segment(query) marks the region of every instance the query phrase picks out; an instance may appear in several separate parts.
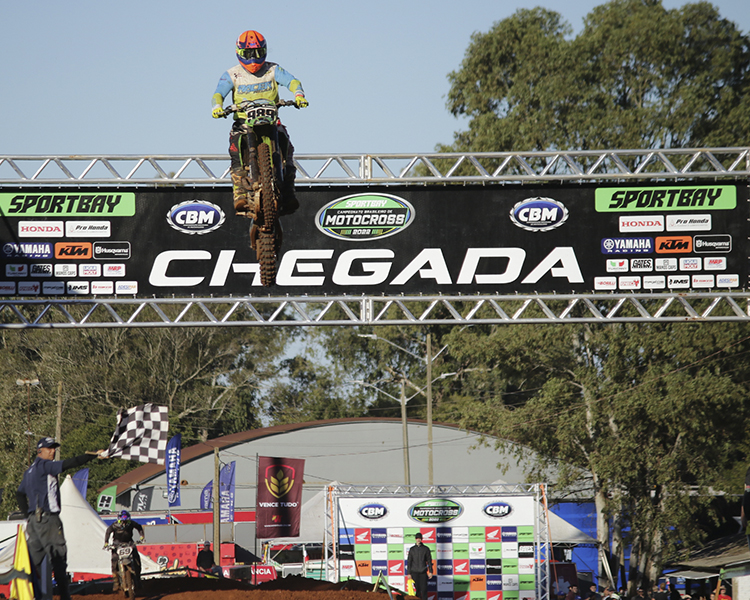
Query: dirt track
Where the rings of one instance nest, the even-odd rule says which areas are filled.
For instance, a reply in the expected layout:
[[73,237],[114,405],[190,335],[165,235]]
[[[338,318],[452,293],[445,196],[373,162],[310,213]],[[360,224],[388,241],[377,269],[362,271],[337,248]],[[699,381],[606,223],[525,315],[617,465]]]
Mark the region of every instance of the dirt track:
[[[388,600],[388,595],[382,590],[372,593],[373,585],[355,581],[342,582],[334,584],[307,579],[295,575],[286,578],[268,582],[255,586],[251,586],[239,581],[224,579],[219,580],[190,577],[170,578],[144,581],[138,597],[153,600]],[[111,593],[87,593],[84,600],[112,600],[120,597]],[[408,599],[413,597],[394,594],[394,600]]]

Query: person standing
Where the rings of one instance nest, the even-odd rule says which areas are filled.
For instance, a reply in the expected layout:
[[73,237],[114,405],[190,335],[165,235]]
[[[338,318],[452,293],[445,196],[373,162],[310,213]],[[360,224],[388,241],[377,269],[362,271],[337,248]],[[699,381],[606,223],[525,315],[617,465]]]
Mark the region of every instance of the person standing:
[[[44,437],[37,442],[37,456],[32,464],[25,472],[16,494],[17,503],[21,511],[27,515],[27,526],[28,548],[30,557],[38,583],[33,587],[36,600],[43,599],[41,581],[41,567],[45,556],[49,556],[61,600],[70,600],[67,572],[67,549],[62,522],[60,518],[61,505],[58,476],[62,471],[82,466],[102,454],[103,450],[90,454],[86,454],[60,461],[54,461],[55,449],[61,445],[50,437]],[[51,589],[46,597],[52,598]]]
[[431,550],[422,543],[423,536],[419,532],[415,534],[415,545],[410,548],[408,555],[408,571],[415,584],[416,596],[422,600],[427,600],[427,580],[433,576]]

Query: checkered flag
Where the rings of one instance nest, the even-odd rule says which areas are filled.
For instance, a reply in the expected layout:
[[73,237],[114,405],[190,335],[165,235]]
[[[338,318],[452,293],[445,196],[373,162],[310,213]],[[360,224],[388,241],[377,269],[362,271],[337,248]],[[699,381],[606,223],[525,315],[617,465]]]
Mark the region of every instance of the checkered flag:
[[119,410],[116,430],[113,435],[108,449],[102,455],[109,458],[118,457],[127,460],[135,460],[148,463],[165,464],[166,448],[168,440],[168,408],[164,406],[154,405],[150,403],[125,410]]

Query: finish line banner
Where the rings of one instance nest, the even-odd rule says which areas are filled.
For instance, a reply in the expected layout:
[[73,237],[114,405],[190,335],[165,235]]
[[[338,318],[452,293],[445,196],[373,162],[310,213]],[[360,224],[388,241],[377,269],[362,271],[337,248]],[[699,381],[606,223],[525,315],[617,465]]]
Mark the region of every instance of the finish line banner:
[[230,188],[62,188],[56,189],[0,188],[0,296],[119,296],[166,297],[246,295],[444,294],[688,290],[736,290],[748,285],[747,237],[742,228],[748,218],[747,185],[682,183],[677,184],[520,186],[372,186],[299,189],[301,209],[282,220],[284,234],[276,286],[262,288],[255,253],[249,248],[249,220],[233,216]]

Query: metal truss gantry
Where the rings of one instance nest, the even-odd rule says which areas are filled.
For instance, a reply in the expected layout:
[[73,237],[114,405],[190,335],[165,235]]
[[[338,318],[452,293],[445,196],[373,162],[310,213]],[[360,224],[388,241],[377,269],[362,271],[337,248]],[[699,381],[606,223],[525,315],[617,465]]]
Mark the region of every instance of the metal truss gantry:
[[0,329],[142,328],[282,326],[471,325],[617,323],[743,321],[750,322],[750,292],[682,293],[671,292],[644,294],[609,293],[553,295],[402,296],[318,297],[173,298],[165,299],[132,298],[94,299],[57,298],[0,300]]
[[[449,296],[440,295],[307,297],[259,296],[212,298],[77,298],[0,299],[0,328],[82,328],[260,326],[320,326],[454,324],[510,324],[640,322],[750,321],[750,292],[595,293]],[[299,186],[370,184],[377,185],[580,183],[616,181],[750,180],[750,147],[688,149],[457,153],[295,155]],[[0,155],[0,189],[16,187],[152,186],[161,187],[230,185],[227,155]]]
[[[456,153],[370,154],[294,154],[298,169],[297,184],[382,184],[566,182],[669,180],[704,178],[747,179],[750,175],[750,147],[688,149]],[[113,155],[0,155],[0,185],[230,185],[228,155]]]

